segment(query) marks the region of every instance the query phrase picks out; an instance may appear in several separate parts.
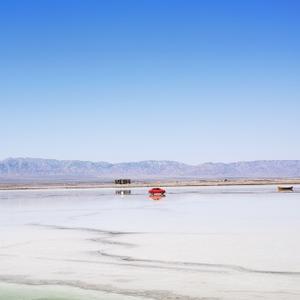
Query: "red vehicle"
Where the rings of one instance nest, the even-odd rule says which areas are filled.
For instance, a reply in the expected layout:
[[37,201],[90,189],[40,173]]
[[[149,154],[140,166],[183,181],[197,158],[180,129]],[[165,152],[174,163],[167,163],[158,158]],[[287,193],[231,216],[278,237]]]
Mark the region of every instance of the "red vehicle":
[[149,190],[149,193],[152,195],[163,195],[167,192],[163,189],[161,188],[153,188]]

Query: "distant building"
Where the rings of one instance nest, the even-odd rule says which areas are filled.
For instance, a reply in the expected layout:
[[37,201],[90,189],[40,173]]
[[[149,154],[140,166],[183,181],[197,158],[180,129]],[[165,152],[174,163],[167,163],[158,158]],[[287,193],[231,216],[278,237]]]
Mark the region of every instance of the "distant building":
[[131,184],[131,179],[116,179],[115,182],[115,184]]

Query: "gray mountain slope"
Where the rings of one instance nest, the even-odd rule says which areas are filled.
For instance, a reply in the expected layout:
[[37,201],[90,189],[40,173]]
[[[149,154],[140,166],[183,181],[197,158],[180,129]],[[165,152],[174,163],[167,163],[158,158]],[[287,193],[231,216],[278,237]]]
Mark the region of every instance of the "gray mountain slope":
[[0,178],[7,178],[21,177],[26,178],[59,178],[66,178],[70,177],[83,178],[112,178],[121,176],[123,177],[140,178],[140,179],[153,177],[154,178],[232,178],[267,178],[300,177],[300,160],[274,160],[252,161],[228,163],[206,163],[198,165],[190,165],[174,161],[157,161],[153,160],[136,162],[117,163],[113,164],[105,162],[97,162],[70,160],[62,160],[31,158],[10,158],[0,161]]

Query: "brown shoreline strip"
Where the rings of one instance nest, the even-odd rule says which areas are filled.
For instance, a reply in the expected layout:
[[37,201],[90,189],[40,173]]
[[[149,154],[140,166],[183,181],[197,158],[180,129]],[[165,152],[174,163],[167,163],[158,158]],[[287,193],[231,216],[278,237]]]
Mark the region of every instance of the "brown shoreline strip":
[[[158,186],[169,187],[184,187],[219,186],[236,186],[259,185],[283,185],[300,184],[300,178],[296,178],[294,179],[230,179],[225,181],[223,180],[167,180],[153,181],[145,182],[147,181],[140,182],[136,181],[131,184],[122,185],[122,189],[131,188],[137,188]],[[84,189],[107,188],[120,188],[120,185],[111,183],[91,182],[62,182],[28,183],[0,183],[0,190],[33,190],[56,189]]]

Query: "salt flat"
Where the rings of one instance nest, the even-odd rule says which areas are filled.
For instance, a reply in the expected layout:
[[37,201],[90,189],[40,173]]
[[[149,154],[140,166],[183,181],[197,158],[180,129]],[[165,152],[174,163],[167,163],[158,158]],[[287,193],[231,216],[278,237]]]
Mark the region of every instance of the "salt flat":
[[300,299],[300,192],[300,187],[295,186],[295,193],[277,193],[275,186],[237,186],[233,187],[188,187],[168,188],[168,196],[156,202],[150,199],[145,188],[131,189],[131,195],[116,195],[114,189],[70,190],[0,191],[0,300],[59,299],[227,299],[283,299]]

